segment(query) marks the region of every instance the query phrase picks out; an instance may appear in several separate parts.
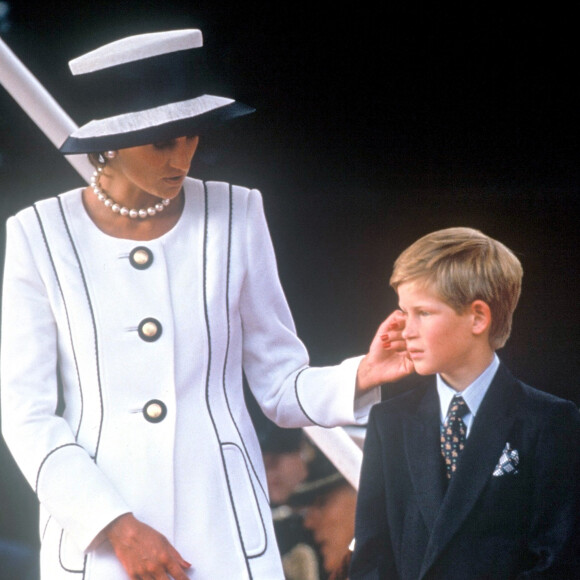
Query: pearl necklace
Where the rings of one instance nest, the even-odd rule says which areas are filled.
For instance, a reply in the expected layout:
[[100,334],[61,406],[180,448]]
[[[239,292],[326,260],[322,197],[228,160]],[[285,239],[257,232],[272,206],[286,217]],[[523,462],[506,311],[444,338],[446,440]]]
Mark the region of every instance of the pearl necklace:
[[106,195],[100,186],[100,179],[102,171],[102,168],[98,168],[93,174],[91,178],[91,186],[96,196],[105,206],[109,208],[115,213],[132,218],[132,219],[139,218],[143,219],[151,217],[164,210],[170,203],[170,199],[164,199],[152,206],[145,209],[130,209],[119,204]]

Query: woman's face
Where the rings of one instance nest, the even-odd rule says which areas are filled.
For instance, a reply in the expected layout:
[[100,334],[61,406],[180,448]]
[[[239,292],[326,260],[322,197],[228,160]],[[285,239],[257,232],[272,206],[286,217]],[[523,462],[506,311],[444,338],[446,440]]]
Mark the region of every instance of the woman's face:
[[166,199],[173,199],[179,194],[184,180],[188,173],[200,139],[195,135],[194,137],[181,137],[149,145],[120,149],[115,159],[110,162],[110,166],[115,172],[115,177],[119,176],[127,182],[128,187],[139,190],[156,197]]

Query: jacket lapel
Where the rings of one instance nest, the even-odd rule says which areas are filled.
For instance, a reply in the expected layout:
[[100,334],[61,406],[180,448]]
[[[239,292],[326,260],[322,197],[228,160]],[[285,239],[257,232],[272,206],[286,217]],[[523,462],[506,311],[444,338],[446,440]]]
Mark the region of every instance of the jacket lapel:
[[426,389],[424,396],[419,400],[417,407],[404,423],[405,449],[416,499],[427,527],[431,530],[438,515],[445,492],[446,485],[440,452],[439,433],[440,417],[437,391],[434,382]]
[[514,387],[515,381],[505,367],[501,364],[483,400],[472,425],[470,434],[458,464],[457,470],[449,484],[447,491],[440,506],[440,510],[434,523],[424,559],[421,577],[425,574],[468,516],[489,479],[505,445],[513,418],[509,418],[509,411],[515,391]]

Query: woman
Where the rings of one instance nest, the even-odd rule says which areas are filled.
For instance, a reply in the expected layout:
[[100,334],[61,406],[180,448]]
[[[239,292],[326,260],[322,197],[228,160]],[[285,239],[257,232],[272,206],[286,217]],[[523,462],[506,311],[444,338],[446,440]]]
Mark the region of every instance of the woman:
[[410,371],[398,334],[389,319],[381,325],[368,354],[329,368],[309,368],[306,350],[298,339],[277,275],[275,259],[258,191],[216,182],[206,183],[186,177],[203,131],[253,110],[232,100],[193,92],[198,79],[190,79],[202,38],[199,30],[185,30],[131,37],[105,46],[70,62],[73,73],[95,78],[90,95],[100,88],[115,92],[109,116],[86,124],[68,138],[61,149],[65,153],[88,153],[97,167],[91,186],[39,202],[8,220],[2,320],[2,422],[5,439],[41,503],[41,564],[43,579],[143,579],[283,578],[272,526],[259,445],[243,399],[242,372],[265,413],[280,426],[335,425],[365,420],[370,405],[379,399],[376,386]]

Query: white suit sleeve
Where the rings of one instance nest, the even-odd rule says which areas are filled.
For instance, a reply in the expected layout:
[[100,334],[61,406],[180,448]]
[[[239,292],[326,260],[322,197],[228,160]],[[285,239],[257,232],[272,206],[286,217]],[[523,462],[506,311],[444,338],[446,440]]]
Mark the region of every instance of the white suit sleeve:
[[321,367],[310,367],[307,350],[297,336],[293,320],[279,280],[274,250],[264,215],[261,194],[253,189],[248,198],[246,277],[242,294],[241,309],[244,332],[244,369],[251,389],[266,415],[277,424],[287,427],[299,427],[315,424],[327,427],[366,422],[370,407],[380,399],[380,388],[373,389],[355,401],[356,374],[361,357],[350,358],[335,366]]
[[7,225],[7,238],[2,300],[2,344],[0,361],[2,430],[6,443],[27,480],[38,496],[39,501],[65,530],[74,538],[81,549],[86,550],[98,534],[110,521],[130,510],[86,451],[77,443],[71,426],[58,413],[57,329],[45,286],[35,264],[35,254],[18,218],[9,218]]

